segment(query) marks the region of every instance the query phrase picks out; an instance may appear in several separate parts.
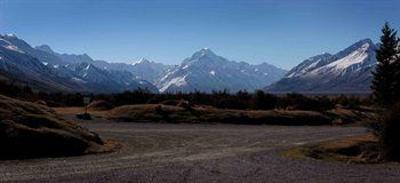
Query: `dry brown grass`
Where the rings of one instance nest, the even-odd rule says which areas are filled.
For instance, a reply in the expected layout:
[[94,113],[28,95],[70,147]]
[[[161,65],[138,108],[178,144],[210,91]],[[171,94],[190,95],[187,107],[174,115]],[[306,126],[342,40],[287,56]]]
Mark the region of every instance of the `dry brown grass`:
[[326,112],[326,116],[327,115],[334,119],[334,124],[340,125],[353,124],[359,125],[360,124],[364,124],[369,122],[372,120],[376,119],[376,115],[373,110],[369,109],[357,109],[359,110],[352,109],[348,109],[340,107],[336,107],[335,109],[330,110]]
[[283,153],[287,157],[296,158],[300,158],[309,157],[322,160],[335,161],[350,163],[378,163],[383,161],[379,148],[378,141],[376,137],[372,134],[368,134],[366,135],[358,136],[318,143],[314,144],[306,145],[299,147],[293,148]]
[[52,108],[56,113],[64,115],[75,115],[81,113],[83,113],[85,111],[84,107],[54,107]]
[[[81,114],[85,112],[85,108],[83,107],[53,107],[55,108],[51,108],[58,114],[63,115],[74,115]],[[110,110],[94,110],[88,109],[88,113],[93,116],[98,117],[102,117],[102,118],[107,116],[109,111]]]
[[110,150],[104,146],[105,142],[96,134],[86,129],[81,127],[74,122],[66,121],[55,113],[55,111],[44,105],[36,104],[29,102],[21,101],[0,95],[0,159],[28,158],[35,157],[63,156],[72,155],[79,155],[89,153],[96,153]]
[[[172,105],[158,104],[142,104],[138,105],[129,105],[117,107],[111,110],[87,110],[93,116],[112,119],[120,121],[149,122],[191,123],[205,122],[218,123],[247,124],[266,124],[289,125],[346,125],[350,124],[355,125],[362,125],[374,118],[375,114],[369,110],[354,110],[339,108],[325,112],[290,110],[244,110],[222,109],[209,106],[195,106],[185,107]],[[60,107],[58,108],[53,108],[57,113],[65,115],[74,115],[85,112],[83,107]]]

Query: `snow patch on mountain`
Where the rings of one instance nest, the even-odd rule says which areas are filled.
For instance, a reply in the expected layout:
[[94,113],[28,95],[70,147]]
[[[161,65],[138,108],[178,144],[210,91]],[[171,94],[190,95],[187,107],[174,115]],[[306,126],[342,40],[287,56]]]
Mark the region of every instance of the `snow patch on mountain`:
[[213,70],[211,70],[210,73],[211,75],[215,76],[216,72]]
[[188,69],[190,65],[188,64],[182,67],[183,70]]
[[358,64],[363,62],[368,56],[368,52],[367,51],[370,45],[367,43],[360,48],[353,52],[349,55],[343,58],[333,62],[327,65],[327,67],[334,67],[338,69],[345,69],[349,67],[354,64]]
[[307,59],[300,64],[289,71],[285,77],[285,78],[289,78],[300,77],[306,74],[322,65],[326,65],[324,64],[327,63],[332,59],[332,55],[328,53],[324,53],[319,55],[318,55]]
[[160,92],[165,92],[169,87],[174,86],[179,87],[187,85],[187,83],[185,79],[188,76],[186,75],[182,77],[176,77],[170,80],[161,88],[160,87]]
[[11,45],[7,45],[7,46],[4,47],[7,48],[7,49],[21,53],[26,53],[15,46]]
[[16,34],[12,33],[8,33],[4,36],[11,37],[17,38],[15,37],[17,37]]

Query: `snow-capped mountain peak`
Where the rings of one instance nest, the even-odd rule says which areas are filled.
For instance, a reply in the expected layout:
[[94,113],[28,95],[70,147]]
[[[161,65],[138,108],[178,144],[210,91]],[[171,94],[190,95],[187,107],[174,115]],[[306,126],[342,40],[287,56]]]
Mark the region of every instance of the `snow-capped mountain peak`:
[[286,76],[286,78],[301,77],[311,77],[329,73],[335,75],[342,74],[344,70],[349,68],[366,62],[367,65],[374,64],[376,60],[367,58],[373,58],[374,56],[375,44],[369,39],[364,39],[357,42],[345,49],[333,55],[326,53],[319,55],[311,57],[305,60],[300,64],[292,69]]
[[185,59],[182,64],[169,72],[156,83],[161,92],[175,92],[179,91],[183,92],[198,91],[208,92],[217,91],[221,91],[227,89],[233,92],[240,90],[246,90],[251,91],[260,88],[281,78],[286,72],[286,71],[265,63],[257,65],[251,65],[245,62],[239,62],[231,61],[223,57],[216,55],[212,50],[204,48],[196,52],[190,57]]
[[135,66],[136,65],[146,64],[150,64],[153,63],[153,62],[143,57],[143,58],[140,59],[140,60],[133,63],[131,64]]
[[369,87],[372,77],[371,73],[374,69],[377,63],[375,53],[376,45],[369,39],[364,39],[357,42],[333,55],[327,54],[318,55],[305,60],[300,64],[292,69],[282,80],[266,88],[267,90],[275,92],[365,92],[363,93],[370,91]]
[[[372,41],[371,39],[363,39],[359,41],[358,41],[345,49],[341,51],[336,54],[335,55],[336,58],[339,59],[344,57],[355,51],[359,50],[363,48],[364,48],[365,51],[367,51],[367,49],[375,49],[375,45]],[[375,50],[371,50],[369,51],[373,51]]]
[[194,59],[204,57],[211,57],[209,58],[217,57],[217,55],[210,49],[208,48],[204,48],[194,53],[191,58]]
[[363,43],[362,45],[348,55],[327,65],[327,67],[335,67],[338,69],[345,69],[350,66],[354,64],[358,64],[362,62],[370,55],[367,54],[369,54],[368,50],[372,47],[369,46],[372,44],[368,43]]

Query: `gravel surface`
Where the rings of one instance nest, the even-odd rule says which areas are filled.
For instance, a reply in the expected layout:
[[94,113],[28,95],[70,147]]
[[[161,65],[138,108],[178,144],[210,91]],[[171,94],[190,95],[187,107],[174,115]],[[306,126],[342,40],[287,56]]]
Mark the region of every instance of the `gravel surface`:
[[115,139],[123,143],[123,149],[114,153],[74,157],[26,160],[0,161],[0,182],[164,182],[284,182],[400,182],[400,164],[355,165],[306,159],[291,159],[280,156],[281,152],[291,147],[313,142],[362,134],[366,132],[364,128],[354,127],[332,127],[326,126],[316,127],[255,126],[210,124],[206,125],[174,124],[119,123],[102,120],[95,120],[95,122],[82,122],[83,125],[98,133],[103,137]]

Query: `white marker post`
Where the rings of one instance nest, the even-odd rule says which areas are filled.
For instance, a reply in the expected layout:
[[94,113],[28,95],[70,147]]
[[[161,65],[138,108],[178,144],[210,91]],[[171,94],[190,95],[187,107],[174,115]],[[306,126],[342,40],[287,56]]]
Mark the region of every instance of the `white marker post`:
[[83,102],[85,106],[85,114],[87,114],[87,111],[88,105],[90,102],[91,98],[89,97],[84,97],[83,100]]

